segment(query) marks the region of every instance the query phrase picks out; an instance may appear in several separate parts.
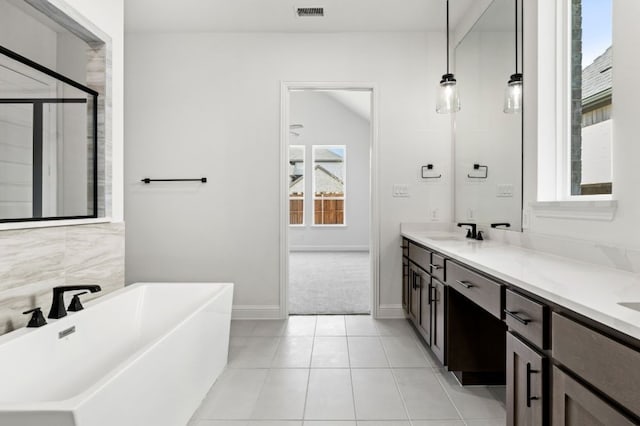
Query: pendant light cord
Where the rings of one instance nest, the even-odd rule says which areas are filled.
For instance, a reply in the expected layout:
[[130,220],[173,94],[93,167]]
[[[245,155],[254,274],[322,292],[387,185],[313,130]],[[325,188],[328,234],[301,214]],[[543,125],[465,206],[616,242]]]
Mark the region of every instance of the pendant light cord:
[[449,67],[449,49],[450,51],[449,42],[449,0],[447,0],[446,5],[446,48],[447,68],[447,74],[451,73],[450,72]]
[[516,67],[515,65],[516,75],[518,72],[518,64],[519,66],[518,59],[518,1],[520,0],[515,0],[515,55]]

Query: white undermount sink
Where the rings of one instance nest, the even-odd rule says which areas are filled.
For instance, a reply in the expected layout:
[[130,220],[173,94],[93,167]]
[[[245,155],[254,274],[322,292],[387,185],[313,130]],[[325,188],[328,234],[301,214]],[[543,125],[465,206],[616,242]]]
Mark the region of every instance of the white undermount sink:
[[618,304],[624,307],[640,312],[640,302],[618,302]]

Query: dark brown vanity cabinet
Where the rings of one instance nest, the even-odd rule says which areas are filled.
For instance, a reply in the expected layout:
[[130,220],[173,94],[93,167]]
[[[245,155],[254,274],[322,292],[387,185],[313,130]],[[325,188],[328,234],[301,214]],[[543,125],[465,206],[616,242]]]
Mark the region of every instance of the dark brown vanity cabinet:
[[545,420],[546,414],[544,409],[546,404],[545,391],[545,382],[547,363],[545,357],[532,348],[510,332],[507,332],[506,381],[507,415],[507,426],[541,426],[547,424]]
[[639,424],[626,417],[619,411],[554,365],[553,370],[553,403],[552,426],[628,426]]
[[408,306],[410,298],[410,290],[411,292],[410,283],[410,277],[409,262],[407,257],[403,257],[402,262],[402,305],[405,312],[409,311],[408,310]]
[[445,362],[445,326],[446,286],[441,282],[434,278],[433,277],[431,288],[431,349],[435,356],[444,364]]
[[420,287],[420,296],[421,300],[420,307],[420,318],[419,325],[425,340],[430,346],[431,342],[432,307],[431,299],[432,293],[431,278],[429,274],[419,268],[416,268],[416,275],[418,279]]
[[403,302],[409,317],[434,354],[462,384],[506,384],[507,426],[611,426],[640,425],[640,341],[576,313],[548,299],[468,265],[462,259],[452,259],[405,238],[403,245]]
[[421,296],[421,287],[422,283],[419,274],[419,269],[413,264],[409,264],[409,281],[410,285],[409,300],[409,308],[408,312],[411,319],[418,325],[420,324]]
[[[553,425],[605,425],[609,426],[635,424],[640,424],[640,352],[637,347],[631,347],[561,314],[552,313],[552,345],[553,359],[563,367],[554,369],[553,378]],[[575,380],[571,376],[579,377],[582,384]],[[629,412],[626,418],[622,411]],[[607,399],[611,400],[612,404],[606,403]],[[613,407],[619,405],[620,410]]]
[[[407,312],[409,317],[435,355],[441,362],[445,363],[445,318],[446,286],[439,280],[432,276],[433,272],[437,271],[438,276],[444,277],[444,258],[433,253],[415,244],[408,242],[408,277],[410,283],[409,290]],[[433,264],[434,258],[438,264]]]
[[548,358],[541,353],[548,347],[548,307],[508,288],[506,292],[505,309],[505,321],[508,327],[507,338],[506,370],[507,398],[507,426],[540,426],[548,424],[548,407],[549,401],[547,380],[548,376]]

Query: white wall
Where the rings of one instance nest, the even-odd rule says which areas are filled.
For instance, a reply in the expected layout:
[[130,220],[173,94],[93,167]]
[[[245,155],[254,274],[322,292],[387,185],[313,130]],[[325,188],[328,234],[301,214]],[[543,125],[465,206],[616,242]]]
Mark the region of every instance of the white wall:
[[[633,248],[640,247],[640,234],[637,223],[640,213],[640,194],[638,190],[639,180],[637,162],[640,157],[640,146],[637,129],[637,101],[640,97],[640,81],[636,77],[640,71],[640,59],[637,54],[637,41],[640,37],[640,28],[636,19],[640,14],[640,3],[636,0],[615,0],[613,4],[613,126],[613,199],[618,200],[617,213],[613,221],[607,222],[531,217],[530,232],[554,235],[596,242],[603,246],[611,245]],[[555,18],[556,0],[538,0],[525,5],[525,151],[525,205],[532,201],[550,199],[555,189],[555,142],[558,136],[555,132],[557,112],[555,101]]]
[[[369,246],[369,233],[370,191],[369,178],[370,156],[370,121],[366,119],[325,92],[309,91],[295,91],[290,93],[290,122],[303,124],[304,128],[294,131],[301,136],[290,136],[290,144],[295,145],[302,145],[306,146],[305,171],[305,226],[290,226],[289,233],[290,251],[300,250],[334,249],[338,247],[345,249],[367,250]],[[312,184],[313,178],[312,145],[346,145],[346,226],[313,226],[313,201]],[[352,92],[353,96],[370,98],[370,92]]]
[[[398,308],[401,301],[401,260],[399,226],[400,222],[423,222],[434,209],[441,221],[451,221],[450,116],[435,114],[435,90],[444,68],[443,34],[400,33],[317,34],[127,34],[127,94],[126,161],[127,282],[142,280],[229,280],[236,283],[234,305],[278,306],[279,300],[279,221],[280,81],[344,81],[376,83],[379,90],[380,122],[379,134],[380,228],[380,304]],[[140,178],[147,177],[209,177],[208,184],[139,184]],[[445,177],[437,183],[419,180],[419,166],[433,162]],[[391,198],[393,183],[409,183],[411,198]],[[244,169],[260,173],[243,173]]]
[[606,120],[582,129],[582,184],[611,182],[611,150],[612,128],[612,120]]

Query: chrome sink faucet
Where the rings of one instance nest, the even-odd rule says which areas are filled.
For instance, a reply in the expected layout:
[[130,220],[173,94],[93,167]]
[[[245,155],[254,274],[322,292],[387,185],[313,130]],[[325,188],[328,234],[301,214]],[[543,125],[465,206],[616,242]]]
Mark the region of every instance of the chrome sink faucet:
[[101,287],[98,285],[73,285],[69,286],[59,286],[53,288],[53,297],[51,309],[48,315],[48,318],[53,319],[58,319],[63,317],[67,315],[64,303],[64,293],[68,291],[88,290],[92,293],[95,293],[101,291]]

